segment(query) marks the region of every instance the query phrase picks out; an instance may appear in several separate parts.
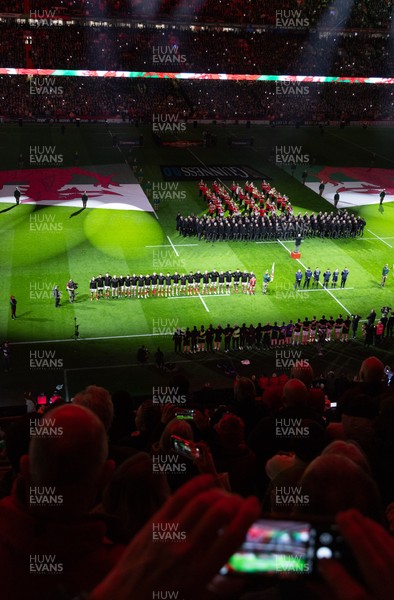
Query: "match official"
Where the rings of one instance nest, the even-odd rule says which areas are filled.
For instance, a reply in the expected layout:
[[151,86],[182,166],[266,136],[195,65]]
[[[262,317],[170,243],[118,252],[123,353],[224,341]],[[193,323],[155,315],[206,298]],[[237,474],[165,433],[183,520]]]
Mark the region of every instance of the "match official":
[[345,287],[347,278],[349,273],[349,270],[346,268],[342,271],[341,276],[341,282],[340,287],[343,288]]
[[271,277],[269,274],[268,270],[267,269],[263,277],[263,294],[266,294],[267,292],[268,286],[271,281]]
[[389,271],[389,269],[388,264],[385,264],[382,270],[382,274],[381,287],[384,287],[386,282]]
[[295,275],[295,281],[294,288],[295,290],[300,288],[301,283],[303,275],[301,270],[299,268]]
[[307,287],[308,288],[309,288],[312,275],[313,273],[309,266],[305,271],[305,278],[303,288]]

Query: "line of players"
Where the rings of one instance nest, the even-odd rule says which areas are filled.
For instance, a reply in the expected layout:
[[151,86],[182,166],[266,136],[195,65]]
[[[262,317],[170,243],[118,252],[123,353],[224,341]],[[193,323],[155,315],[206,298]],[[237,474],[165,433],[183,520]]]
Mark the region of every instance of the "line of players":
[[208,210],[211,215],[223,216],[225,211],[228,210],[230,214],[240,215],[243,208],[251,215],[262,216],[268,213],[274,214],[278,212],[292,214],[292,207],[288,197],[282,194],[277,190],[265,181],[261,183],[261,193],[253,182],[246,181],[243,188],[238,183],[232,182],[231,191],[230,196],[230,189],[223,185],[218,184],[216,180],[212,183],[211,189],[202,179],[198,184],[199,190],[199,195],[204,197],[208,205]]
[[210,294],[223,294],[228,295],[232,292],[255,295],[256,277],[253,272],[242,271],[238,269],[233,272],[229,270],[225,272],[215,270],[185,274],[176,273],[172,274],[157,273],[142,275],[112,276],[108,273],[91,278],[89,284],[91,301],[101,298],[112,299],[118,299],[122,297],[135,297],[140,298],[187,295]]
[[[312,280],[311,288],[318,288],[320,283],[321,270],[317,267],[313,273],[309,266],[306,268],[303,289],[309,288]],[[335,269],[332,274],[329,268],[323,274],[323,287],[328,288],[331,279],[331,287],[336,289],[339,278],[339,269]],[[300,288],[304,275],[300,269],[298,269],[295,275],[294,289],[296,290]],[[349,274],[349,269],[346,267],[342,270],[341,275],[340,288],[344,288],[346,285],[347,278]]]
[[[215,327],[211,325],[207,328],[203,326],[176,330],[173,336],[176,352],[194,353],[200,351],[220,351],[224,340],[224,351],[258,348],[268,349],[279,346],[291,346],[308,345],[315,342],[325,343],[330,341],[347,343],[351,334],[351,340],[356,338],[358,326],[361,319],[360,315],[348,315],[344,318],[340,313],[336,319],[331,315],[328,320],[324,315],[318,320],[315,315],[311,320],[307,317],[302,321],[300,317],[295,323],[291,320],[287,323],[278,324],[278,322],[254,325],[246,326],[247,324],[222,327],[220,324]],[[394,318],[394,313],[387,321],[387,336],[393,336]]]
[[212,216],[204,215],[200,217],[195,215],[182,216],[179,212],[176,217],[176,229],[182,237],[197,236],[199,240],[204,239],[211,242],[236,240],[241,241],[275,240],[279,239],[288,240],[299,234],[303,237],[337,238],[363,236],[366,221],[360,217],[348,215],[345,210],[342,216],[325,213],[299,215],[263,216],[250,217],[246,215],[238,216]]
[[[307,345],[317,342],[321,344],[328,342],[348,342],[350,334],[352,339],[356,339],[359,322],[362,318],[359,314],[347,315],[344,319],[340,313],[336,319],[331,315],[328,320],[324,314],[318,321],[315,315],[312,319],[305,317],[303,321],[299,318],[295,323],[291,319],[286,325],[285,321],[280,325],[276,321],[272,326],[269,322],[264,325],[260,323],[256,326],[250,323],[249,328],[244,322],[242,326],[227,324],[225,328],[220,325],[207,327],[203,326],[183,329],[179,328],[174,332],[173,337],[175,352],[194,353],[202,351],[221,351],[224,339],[224,351],[249,349],[270,349],[283,346],[292,346]],[[386,306],[381,308],[382,316],[378,323],[381,327],[380,332],[376,331],[376,340],[377,344],[384,337],[393,338],[394,326],[394,313],[391,308]],[[374,327],[376,312],[372,309],[363,328],[362,334],[365,338],[365,331],[367,327]]]

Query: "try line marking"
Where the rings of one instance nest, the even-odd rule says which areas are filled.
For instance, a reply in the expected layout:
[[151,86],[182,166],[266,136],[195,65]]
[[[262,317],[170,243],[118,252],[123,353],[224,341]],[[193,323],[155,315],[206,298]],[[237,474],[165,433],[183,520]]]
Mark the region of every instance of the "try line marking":
[[[328,288],[323,287],[323,285],[319,280],[319,283],[326,292],[342,307],[347,314],[352,314],[352,312],[347,309],[332,293]],[[284,245],[282,241],[278,239],[277,241],[282,245],[289,254],[291,254],[291,251]],[[304,268],[304,271],[306,269],[305,265],[298,259],[296,259],[299,264]]]
[[389,248],[393,248],[393,246],[388,243],[382,238],[378,236],[378,235],[371,231],[372,230],[367,229],[368,232],[370,233],[383,243],[387,245]]

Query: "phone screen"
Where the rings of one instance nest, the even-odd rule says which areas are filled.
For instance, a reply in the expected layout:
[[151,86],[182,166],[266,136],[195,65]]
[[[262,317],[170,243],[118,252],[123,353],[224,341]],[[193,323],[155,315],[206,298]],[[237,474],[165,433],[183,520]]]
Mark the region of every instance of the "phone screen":
[[223,575],[235,574],[240,575],[264,575],[288,578],[294,578],[312,574],[316,568],[316,561],[321,558],[338,558],[342,557],[339,535],[335,525],[315,525],[306,521],[259,519],[249,529],[244,542],[237,552],[230,557],[227,563],[219,572]]
[[171,436],[172,448],[179,454],[183,456],[192,460],[196,458],[199,458],[200,454],[199,448],[195,446],[194,443],[176,436]]
[[180,420],[193,420],[195,415],[195,410],[193,409],[182,409],[184,410],[177,411],[175,414],[177,419]]

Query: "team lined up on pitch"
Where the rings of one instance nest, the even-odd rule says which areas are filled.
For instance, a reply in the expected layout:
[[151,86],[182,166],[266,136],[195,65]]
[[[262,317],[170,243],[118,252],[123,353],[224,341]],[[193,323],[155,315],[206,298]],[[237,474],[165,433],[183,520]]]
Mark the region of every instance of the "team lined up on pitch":
[[256,277],[253,272],[242,271],[238,269],[233,272],[229,270],[225,272],[214,270],[185,274],[156,273],[144,275],[111,276],[107,272],[105,276],[92,277],[89,284],[91,301],[98,298],[115,299],[126,297],[146,298],[151,297],[208,294],[221,294],[240,293],[255,295]]
[[201,216],[194,215],[184,216],[178,213],[176,219],[176,230],[184,237],[193,236],[213,242],[218,241],[256,241],[280,239],[284,240],[291,239],[299,235],[303,237],[337,238],[363,236],[366,221],[361,217],[350,214],[345,209],[336,211],[294,215],[292,206],[287,196],[283,195],[263,180],[261,193],[253,183],[246,182],[244,188],[233,182],[231,191],[214,181],[211,189],[201,180],[199,184],[200,193],[208,204],[208,212]]
[[[120,276],[107,274],[96,277],[92,276],[89,283],[91,301],[102,298],[109,299],[118,299],[124,297],[133,298],[164,297],[206,294],[211,295],[229,295],[233,293],[239,293],[255,295],[257,279],[253,271],[230,270],[218,272],[215,268],[211,271],[182,273],[160,273]],[[344,289],[350,270],[346,267],[340,272],[338,268],[332,272],[328,268],[323,274],[318,267],[313,272],[308,266],[303,274],[299,268],[295,274],[294,290],[300,289],[302,280],[304,279],[303,289],[318,288],[321,284],[324,288],[328,288],[331,278],[331,287],[336,288],[340,276],[340,287]],[[262,293],[267,294],[269,284],[273,282],[275,273],[275,263],[272,264],[271,271],[266,270],[262,278]],[[70,296],[70,302],[74,301],[76,285],[71,279],[67,285],[67,290]],[[384,265],[382,273],[382,286],[384,286],[389,270],[388,265]],[[323,275],[323,284],[319,283],[321,275]],[[56,306],[60,304],[60,295]]]
[[[331,314],[328,319],[324,314],[319,320],[315,315],[311,318],[299,318],[295,321],[267,323],[247,326],[245,322],[240,326],[227,324],[226,326],[216,325],[187,327],[183,329],[179,328],[173,333],[174,348],[175,352],[194,353],[208,351],[222,351],[222,344],[224,340],[224,351],[261,349],[266,350],[287,346],[304,346],[316,343],[321,345],[331,341],[346,343],[356,338],[359,324],[362,317],[358,314],[342,316],[340,313],[336,319]],[[367,319],[367,323],[363,324],[362,335],[365,339],[367,328],[373,327],[375,343],[380,343],[384,335],[392,338],[394,322],[394,313],[383,312],[387,307],[382,307],[382,316],[375,328],[374,323],[377,314],[372,310]]]

